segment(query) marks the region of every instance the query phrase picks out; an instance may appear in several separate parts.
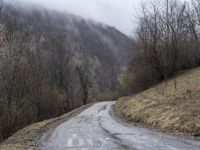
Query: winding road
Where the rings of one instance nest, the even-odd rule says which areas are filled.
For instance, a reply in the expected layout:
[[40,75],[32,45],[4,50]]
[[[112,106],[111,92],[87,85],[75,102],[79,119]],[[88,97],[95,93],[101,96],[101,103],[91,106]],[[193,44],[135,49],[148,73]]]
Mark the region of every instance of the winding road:
[[39,150],[200,150],[200,142],[193,141],[178,137],[155,132],[150,130],[136,127],[123,123],[122,123],[115,118],[112,112],[112,107],[115,102],[102,102],[94,105],[84,111],[80,114],[63,123],[58,126],[50,133],[42,138],[39,144]]

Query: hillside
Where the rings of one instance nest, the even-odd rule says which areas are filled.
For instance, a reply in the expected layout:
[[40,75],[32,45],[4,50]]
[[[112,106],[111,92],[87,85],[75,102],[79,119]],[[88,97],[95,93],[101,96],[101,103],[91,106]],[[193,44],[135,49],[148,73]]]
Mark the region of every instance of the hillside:
[[[79,64],[83,61],[85,55],[89,61],[88,63],[91,64],[90,71],[92,80],[96,86],[93,92],[108,92],[113,89],[113,84],[117,87],[119,86],[117,78],[121,71],[123,71],[127,64],[129,60],[133,50],[132,39],[131,39],[113,27],[108,26],[91,20],[86,20],[78,16],[46,9],[40,6],[36,6],[30,5],[26,3],[21,3],[6,1],[8,2],[4,4],[2,13],[3,19],[4,24],[8,27],[12,28],[13,32],[20,32],[16,35],[16,38],[21,39],[25,38],[27,43],[32,46],[32,50],[39,48],[46,53],[44,57],[48,57],[47,55],[52,47],[55,45],[55,49],[61,49],[71,57],[70,60],[75,66]],[[110,79],[108,79],[111,75],[113,79],[113,83],[112,84]]]
[[[122,33],[115,28],[90,20],[86,20],[78,16],[74,15],[47,9],[40,6],[8,0],[4,2],[0,14],[0,93],[0,141],[4,140],[23,127],[32,123],[59,116],[83,105],[95,101],[108,99],[111,100],[117,96],[120,88],[118,77],[125,67],[132,53],[132,39]],[[104,97],[104,93],[109,96]]]
[[[149,89],[138,94],[134,96],[124,97],[118,100],[117,104],[115,106],[115,111],[118,116],[129,121],[134,123],[138,123],[150,127],[157,128],[162,131],[167,131],[175,133],[182,133],[194,136],[200,136],[200,110],[199,112],[200,104],[200,67],[186,72],[181,74],[174,79],[169,80]],[[175,89],[174,84],[175,80],[177,84],[177,89]]]

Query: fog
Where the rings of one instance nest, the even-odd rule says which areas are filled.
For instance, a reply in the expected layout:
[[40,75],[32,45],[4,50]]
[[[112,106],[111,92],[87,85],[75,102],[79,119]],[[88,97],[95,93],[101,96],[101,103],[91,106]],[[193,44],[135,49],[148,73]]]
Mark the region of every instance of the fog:
[[91,19],[108,25],[113,26],[120,30],[122,32],[128,35],[132,35],[132,32],[135,25],[134,25],[136,20],[134,15],[136,11],[135,11],[140,0],[19,0],[17,1],[22,1],[39,4],[44,6],[48,8],[54,9],[71,13],[78,15],[82,17]]

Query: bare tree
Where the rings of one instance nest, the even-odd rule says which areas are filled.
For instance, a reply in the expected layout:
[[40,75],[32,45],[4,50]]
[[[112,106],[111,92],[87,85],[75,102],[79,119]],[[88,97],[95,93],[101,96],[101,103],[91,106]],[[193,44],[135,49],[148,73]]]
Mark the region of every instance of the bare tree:
[[83,104],[86,105],[90,94],[91,82],[90,77],[89,62],[86,55],[85,50],[83,53],[83,61],[81,65],[77,67],[77,72],[78,74],[81,87],[82,99]]
[[[144,89],[163,80],[164,80],[171,76],[175,76],[178,71],[184,69],[192,68],[197,66],[199,60],[198,56],[199,50],[199,28],[197,19],[199,15],[198,2],[195,1],[195,5],[192,6],[188,3],[177,0],[172,0],[158,1],[150,0],[144,4],[146,5],[142,5],[142,12],[139,21],[138,29],[137,34],[135,41],[137,48],[132,61],[129,68],[128,74],[134,74],[134,79],[142,88],[138,89]],[[174,84],[175,90],[177,87],[176,78],[174,78]],[[131,77],[128,75],[129,79]]]

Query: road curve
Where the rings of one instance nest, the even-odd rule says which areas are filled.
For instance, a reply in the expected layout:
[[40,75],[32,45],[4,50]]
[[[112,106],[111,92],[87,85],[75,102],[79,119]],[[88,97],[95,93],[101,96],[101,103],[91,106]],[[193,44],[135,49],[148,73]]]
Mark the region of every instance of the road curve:
[[77,116],[72,118],[56,127],[49,135],[45,135],[41,140],[39,144],[39,150],[200,150],[200,142],[193,141],[178,137],[170,136],[165,134],[159,133],[154,132],[147,129],[140,128],[120,123],[119,121],[116,121],[112,115],[112,106],[115,102],[101,102],[103,103],[98,103],[92,106]]

